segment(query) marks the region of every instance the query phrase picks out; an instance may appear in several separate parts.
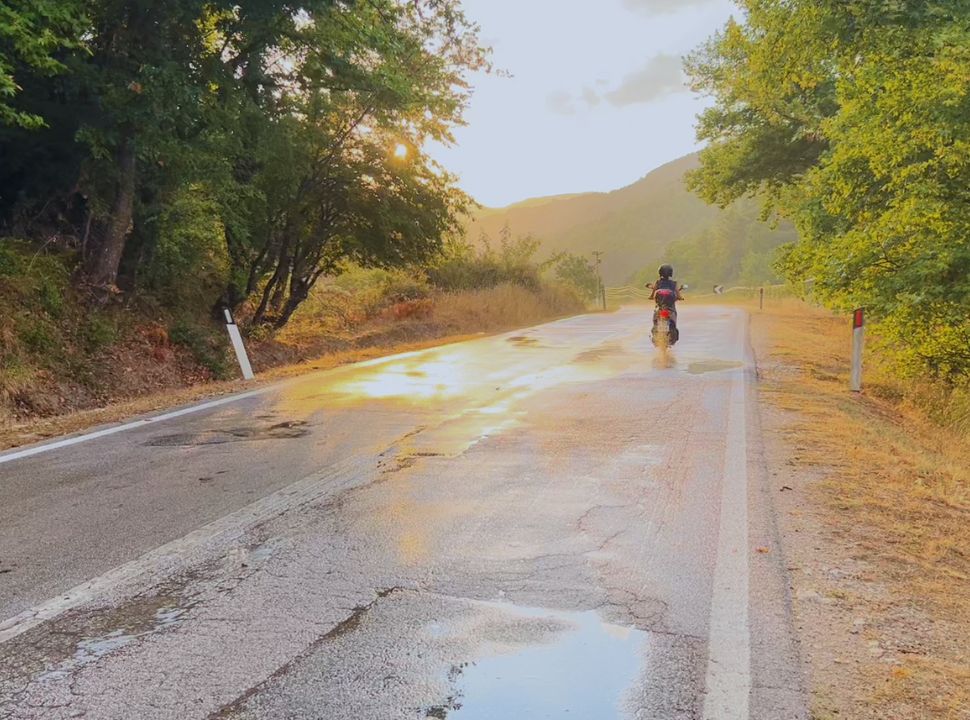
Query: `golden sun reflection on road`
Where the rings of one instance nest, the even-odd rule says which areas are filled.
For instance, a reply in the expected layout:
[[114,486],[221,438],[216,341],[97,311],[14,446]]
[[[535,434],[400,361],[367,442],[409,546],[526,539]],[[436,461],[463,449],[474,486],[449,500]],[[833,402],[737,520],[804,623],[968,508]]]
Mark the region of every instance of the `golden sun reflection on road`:
[[429,357],[418,356],[369,368],[363,368],[350,379],[333,387],[334,391],[359,397],[379,399],[404,398],[419,400],[444,399],[466,395],[475,381],[468,364],[470,353],[458,353],[452,352]]
[[[414,484],[412,467],[429,463],[448,462],[482,442],[528,425],[530,414],[529,398],[565,384],[591,382],[615,375],[620,368],[608,361],[578,360],[575,347],[540,347],[511,344],[504,338],[495,338],[359,365],[331,379],[326,392],[342,405],[358,408],[380,401],[416,406],[426,413],[421,430],[402,439],[390,450],[399,463],[393,470],[386,487],[387,501],[372,516],[375,531],[386,533],[402,564],[417,565],[430,554],[439,551],[450,526],[476,515],[483,510],[472,503],[456,503]],[[452,548],[451,552],[464,552],[468,549]]]

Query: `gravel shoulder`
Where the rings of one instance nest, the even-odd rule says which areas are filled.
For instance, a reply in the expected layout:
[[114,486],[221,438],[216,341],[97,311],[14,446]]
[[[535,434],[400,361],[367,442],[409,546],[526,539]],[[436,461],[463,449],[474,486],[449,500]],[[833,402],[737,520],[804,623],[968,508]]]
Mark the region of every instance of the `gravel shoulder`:
[[965,593],[970,572],[970,500],[966,438],[953,437],[907,409],[868,392],[856,397],[848,392],[849,325],[823,312],[791,301],[752,315],[752,340],[758,360],[758,388],[769,487],[777,510],[783,558],[791,574],[794,619],[802,657],[808,668],[814,720],[913,720],[931,718],[962,720],[970,717],[970,657],[965,640],[970,636],[970,597]]

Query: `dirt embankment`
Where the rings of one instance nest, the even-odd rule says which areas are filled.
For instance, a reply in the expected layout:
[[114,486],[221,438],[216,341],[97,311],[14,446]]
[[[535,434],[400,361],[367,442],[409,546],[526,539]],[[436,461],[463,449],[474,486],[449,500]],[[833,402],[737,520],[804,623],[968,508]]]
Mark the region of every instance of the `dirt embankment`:
[[902,401],[901,381],[885,374],[859,396],[848,392],[850,333],[848,321],[794,301],[778,301],[759,312],[752,308],[752,333],[757,355],[767,458],[779,512],[784,550],[791,571],[796,620],[813,687],[813,720],[913,720],[970,718],[970,445],[966,436],[940,427]]

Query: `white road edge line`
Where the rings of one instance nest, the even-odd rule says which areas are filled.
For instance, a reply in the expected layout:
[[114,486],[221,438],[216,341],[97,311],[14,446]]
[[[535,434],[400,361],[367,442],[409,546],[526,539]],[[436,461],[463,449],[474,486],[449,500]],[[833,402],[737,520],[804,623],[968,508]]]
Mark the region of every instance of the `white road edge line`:
[[[267,393],[286,385],[292,384],[313,375],[347,367],[370,367],[411,357],[433,350],[480,340],[476,338],[434,346],[420,350],[416,350],[379,357],[328,370],[315,371],[256,389],[193,405],[158,415],[145,417],[119,425],[110,426],[96,431],[70,436],[63,439],[0,453],[0,465],[44,453],[153,424],[200,412]],[[592,315],[577,315],[526,328],[510,331],[493,336],[495,338],[502,338],[543,327],[565,323]]]
[[277,386],[268,386],[259,389],[229,396],[158,415],[146,417],[138,420],[119,425],[112,426],[93,432],[68,437],[60,440],[0,454],[0,464],[6,463],[58,449],[123,432],[131,429],[165,421],[186,415],[199,412],[266,393]]
[[724,473],[721,491],[718,540],[708,637],[708,660],[703,715],[704,720],[749,720],[749,695],[751,686],[750,633],[748,610],[749,578],[748,555],[749,551],[747,454],[746,441],[746,370],[738,370],[733,373],[729,404]]
[[151,579],[161,581],[187,566],[190,553],[201,548],[216,549],[241,537],[251,529],[292,509],[314,502],[328,492],[336,492],[350,487],[363,476],[358,458],[350,458],[300,480],[230,514],[222,517],[182,537],[161,546],[0,623],[0,645],[11,640],[33,628],[66,612],[125,588],[132,592],[142,590]]

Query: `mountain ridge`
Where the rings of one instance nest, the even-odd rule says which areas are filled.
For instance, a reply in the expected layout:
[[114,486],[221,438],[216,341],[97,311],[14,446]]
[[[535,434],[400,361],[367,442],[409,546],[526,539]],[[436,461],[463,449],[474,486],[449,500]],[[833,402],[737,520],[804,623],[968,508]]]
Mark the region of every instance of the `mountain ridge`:
[[602,269],[605,282],[611,285],[627,283],[636,272],[645,266],[661,259],[670,243],[700,231],[716,222],[723,211],[708,205],[688,191],[684,183],[684,174],[700,164],[695,153],[661,165],[630,185],[608,192],[573,193],[528,199],[502,208],[480,208],[467,225],[468,234],[472,241],[484,236],[495,239],[507,223],[514,235],[533,235],[543,242],[542,253],[548,257],[560,251],[588,256],[596,250],[604,252]]

